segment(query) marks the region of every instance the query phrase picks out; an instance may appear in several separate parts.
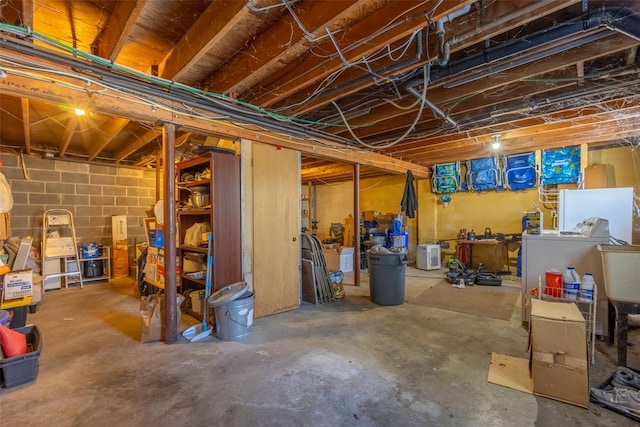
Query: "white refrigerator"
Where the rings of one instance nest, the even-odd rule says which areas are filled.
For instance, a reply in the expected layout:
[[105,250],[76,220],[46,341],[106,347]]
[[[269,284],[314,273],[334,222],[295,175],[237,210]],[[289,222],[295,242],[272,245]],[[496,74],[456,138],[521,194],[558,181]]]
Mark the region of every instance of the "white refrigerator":
[[587,189],[582,190],[576,189],[565,189],[559,191],[558,206],[558,226],[561,231],[570,231],[580,222],[586,218],[596,217],[607,219],[609,223],[610,236],[617,239],[632,243],[633,200],[634,196],[633,187],[623,188]]
[[557,231],[544,230],[543,235],[530,235],[523,232],[522,241],[522,291],[521,295],[522,319],[523,325],[528,325],[530,314],[530,309],[527,305],[527,300],[534,288],[538,288],[540,279],[544,284],[546,270],[554,269],[562,273],[570,266],[574,267],[581,277],[588,272],[592,273],[597,287],[598,300],[596,310],[596,334],[604,337],[608,335],[608,302],[605,292],[601,256],[597,249],[597,244],[609,244],[609,236],[599,233],[599,237],[584,235],[571,235],[561,234]]

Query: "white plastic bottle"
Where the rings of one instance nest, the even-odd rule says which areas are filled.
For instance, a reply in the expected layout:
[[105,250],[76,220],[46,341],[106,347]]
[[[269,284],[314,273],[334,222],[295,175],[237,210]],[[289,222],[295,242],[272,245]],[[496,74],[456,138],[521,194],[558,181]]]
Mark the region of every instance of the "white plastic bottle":
[[578,300],[581,301],[591,303],[593,302],[593,299],[595,283],[592,273],[586,272],[582,279],[578,296]]
[[579,274],[576,272],[574,267],[568,267],[565,272],[563,276],[563,298],[571,300],[576,300],[580,287],[581,280]]

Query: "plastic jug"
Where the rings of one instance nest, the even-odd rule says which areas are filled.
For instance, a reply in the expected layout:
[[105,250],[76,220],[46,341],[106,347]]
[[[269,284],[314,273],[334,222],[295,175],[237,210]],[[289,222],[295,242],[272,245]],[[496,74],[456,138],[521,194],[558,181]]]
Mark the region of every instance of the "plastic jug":
[[574,267],[568,267],[563,276],[563,298],[571,300],[576,300],[580,287],[581,280],[579,274],[576,272]]
[[592,303],[593,301],[595,282],[592,273],[587,273],[583,276],[578,295],[578,300],[584,302]]

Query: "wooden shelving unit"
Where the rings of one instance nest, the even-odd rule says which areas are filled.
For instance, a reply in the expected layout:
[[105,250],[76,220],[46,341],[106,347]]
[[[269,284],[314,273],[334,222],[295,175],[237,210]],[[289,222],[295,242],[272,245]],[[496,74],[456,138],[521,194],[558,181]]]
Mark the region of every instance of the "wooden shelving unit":
[[[199,157],[183,161],[176,165],[176,175],[178,183],[176,193],[180,207],[178,214],[178,229],[179,243],[178,252],[180,263],[188,253],[205,254],[206,261],[207,245],[205,235],[197,245],[185,243],[185,237],[188,229],[197,223],[209,223],[213,233],[212,241],[213,270],[211,275],[213,292],[223,287],[242,280],[241,202],[240,197],[240,156],[213,151]],[[198,208],[191,207],[188,201],[194,186],[203,191],[206,187],[209,191],[209,205]],[[183,268],[181,276],[182,292],[204,289],[206,280],[192,278]],[[201,315],[192,311],[187,312],[199,319]],[[203,269],[207,267],[205,262]]]

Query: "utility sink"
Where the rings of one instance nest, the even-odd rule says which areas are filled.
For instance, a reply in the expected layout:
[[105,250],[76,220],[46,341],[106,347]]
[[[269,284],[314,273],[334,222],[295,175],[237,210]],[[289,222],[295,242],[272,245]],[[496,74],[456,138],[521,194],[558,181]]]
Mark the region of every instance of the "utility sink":
[[603,269],[606,295],[609,300],[617,302],[640,303],[640,245],[617,245],[599,244],[597,247],[601,254]]

